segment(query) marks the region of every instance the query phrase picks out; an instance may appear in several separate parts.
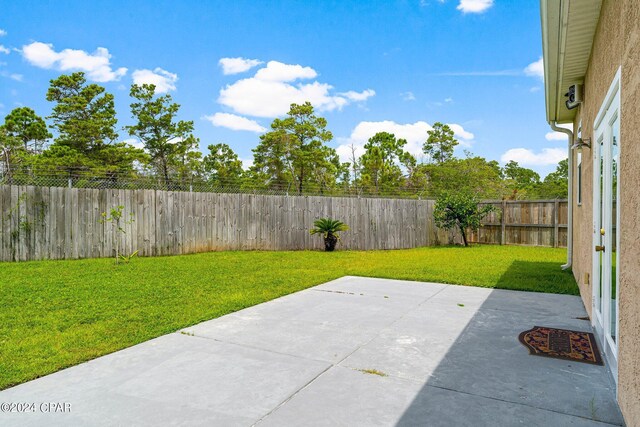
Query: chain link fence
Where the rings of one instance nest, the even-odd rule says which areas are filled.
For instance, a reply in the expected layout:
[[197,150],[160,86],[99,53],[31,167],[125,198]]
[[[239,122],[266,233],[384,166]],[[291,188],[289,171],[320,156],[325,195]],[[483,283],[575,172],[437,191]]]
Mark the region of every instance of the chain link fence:
[[166,180],[158,176],[135,171],[100,172],[78,168],[43,169],[23,168],[10,171],[0,171],[0,185],[8,185],[105,189],[125,189],[129,190],[146,189],[173,191],[253,194],[274,195],[289,195],[349,197],[424,199],[430,196],[425,188],[417,188],[409,186],[382,188],[361,187],[352,183],[339,183],[329,186],[318,183],[305,183],[300,189],[295,182],[262,184],[251,178],[242,178],[227,180],[197,176],[189,177],[173,176]]

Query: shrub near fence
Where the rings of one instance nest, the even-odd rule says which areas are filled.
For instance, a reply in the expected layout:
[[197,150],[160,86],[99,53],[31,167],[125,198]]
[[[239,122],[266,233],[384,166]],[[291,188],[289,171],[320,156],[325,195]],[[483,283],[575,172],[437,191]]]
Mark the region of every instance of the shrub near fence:
[[[323,249],[323,240],[309,234],[315,220],[324,216],[340,219],[351,227],[343,235],[338,249],[399,249],[459,242],[459,237],[436,228],[433,223],[433,200],[306,196],[289,196],[167,191],[18,186],[0,185],[0,261],[112,257],[117,243],[121,252],[128,254],[137,250],[141,256],[173,255],[218,250],[284,250]],[[507,202],[507,221],[516,221],[518,216],[530,222],[535,220],[541,223],[537,228],[522,224],[518,232],[511,223],[505,223],[505,243],[522,243],[553,245],[547,238],[524,238],[524,233],[544,235],[549,232],[548,202]],[[105,224],[100,223],[102,213],[120,205],[124,207],[122,214],[128,218],[131,213],[133,221],[123,225],[125,233],[112,233]],[[484,243],[502,243],[497,236],[504,235],[495,231],[499,217],[486,219],[489,224],[471,240]]]

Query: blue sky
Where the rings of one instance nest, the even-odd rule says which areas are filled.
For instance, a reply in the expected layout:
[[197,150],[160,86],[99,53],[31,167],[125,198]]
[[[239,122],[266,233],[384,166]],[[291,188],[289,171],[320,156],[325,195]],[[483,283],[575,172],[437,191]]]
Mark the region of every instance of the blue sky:
[[[63,73],[81,70],[115,95],[120,128],[131,123],[128,90],[132,82],[154,82],[182,105],[180,118],[194,121],[203,152],[210,143],[226,142],[248,163],[261,132],[277,116],[286,113],[288,103],[311,100],[335,137],[331,144],[346,160],[352,144],[358,153],[366,139],[382,129],[409,139],[409,150],[417,154],[431,124],[438,121],[453,125],[463,149],[503,163],[511,158],[545,175],[564,157],[566,140],[551,132],[545,121],[538,1],[525,0],[300,1],[17,1],[0,0],[0,117],[17,106],[26,105],[45,117],[52,109],[44,97],[50,80]],[[121,130],[122,140],[129,137]]]

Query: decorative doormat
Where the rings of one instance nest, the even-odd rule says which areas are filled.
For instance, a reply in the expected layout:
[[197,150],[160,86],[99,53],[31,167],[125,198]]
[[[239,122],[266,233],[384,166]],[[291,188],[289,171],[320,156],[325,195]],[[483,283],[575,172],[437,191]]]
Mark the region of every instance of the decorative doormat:
[[594,336],[592,333],[544,327],[535,326],[531,329],[523,332],[519,335],[520,342],[528,348],[531,355],[535,355],[570,360],[599,365],[604,365]]

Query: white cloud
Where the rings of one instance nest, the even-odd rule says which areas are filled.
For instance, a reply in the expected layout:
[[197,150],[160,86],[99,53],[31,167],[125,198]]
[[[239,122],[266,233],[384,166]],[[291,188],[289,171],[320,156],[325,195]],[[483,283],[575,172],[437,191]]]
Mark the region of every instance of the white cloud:
[[378,132],[388,132],[394,134],[396,138],[402,138],[407,140],[407,144],[405,150],[416,156],[422,154],[422,144],[426,140],[428,131],[432,129],[430,125],[423,121],[418,121],[414,123],[400,124],[393,121],[385,120],[387,121],[371,122],[365,121],[358,123],[352,132],[349,138],[343,140],[343,143],[336,149],[342,161],[349,161],[352,155],[351,148],[352,143],[356,150],[356,154],[358,157],[364,153],[364,146],[368,140]]
[[352,162],[354,154],[357,160],[359,158],[365,153],[364,143],[357,144],[353,142],[348,141],[348,142],[340,145],[335,149],[342,163],[343,162]]
[[145,149],[143,142],[136,138],[129,138],[122,141],[138,149]]
[[[5,69],[0,69],[0,77],[7,78],[20,82],[24,81],[23,80],[23,76],[22,74],[12,73]],[[5,62],[0,62],[0,67],[4,67],[8,64]]]
[[431,125],[423,121],[418,121],[414,123],[404,124],[400,124],[393,121],[383,121],[379,122],[360,122],[353,130],[350,138],[352,142],[363,145],[373,136],[379,132],[388,132],[394,134],[396,138],[402,138],[407,140],[407,144],[404,149],[415,155],[422,152],[422,143],[426,140],[428,131],[432,129]]
[[260,117],[274,117],[286,114],[292,102],[299,104],[309,101],[318,109],[329,110],[339,109],[348,102],[345,98],[329,96],[331,85],[316,83],[295,86],[280,82],[267,82],[254,78],[250,78],[237,81],[221,90],[218,102],[232,109],[237,113]]
[[30,44],[22,47],[22,56],[31,64],[41,68],[53,68],[56,63],[59,59],[59,54],[52,49],[53,45],[39,42],[34,42]]
[[374,96],[376,93],[373,89],[368,89],[361,92],[351,91],[340,93],[337,95],[343,96],[349,100],[358,102],[365,101],[370,97]]
[[[468,141],[474,139],[474,134],[465,130],[461,125],[457,124],[448,124],[452,131],[453,129],[454,134],[458,139],[462,139]],[[462,141],[463,146],[465,141]]]
[[4,29],[0,29],[0,37],[6,36],[7,34],[7,33]]
[[225,75],[229,75],[241,73],[249,70],[250,69],[263,63],[262,61],[255,59],[248,59],[240,57],[235,58],[222,58],[219,60],[219,64],[222,68],[223,74]]
[[286,64],[276,61],[269,61],[266,67],[259,69],[254,78],[265,81],[284,82],[289,82],[301,79],[312,79],[317,77],[317,72],[310,67],[305,67],[296,64],[294,65]]
[[301,104],[308,101],[319,111],[326,111],[339,110],[353,102],[361,102],[374,95],[374,91],[370,89],[360,92],[350,91],[336,94],[332,94],[333,86],[315,81],[307,83],[294,82],[303,79],[312,79],[317,76],[317,72],[311,68],[298,65],[285,64],[275,61],[269,61],[267,66],[259,69],[253,77],[238,80],[221,89],[218,98],[218,103],[232,109],[235,113],[257,117],[277,117],[287,113],[292,103]]
[[254,159],[252,158],[241,158],[240,161],[241,159],[243,169],[248,170],[254,163]]
[[153,70],[154,71],[146,69],[136,70],[132,73],[133,81],[136,85],[149,84],[153,84],[156,88],[156,93],[165,93],[169,91],[176,90],[175,84],[178,79],[177,74],[171,73],[158,67]]
[[457,9],[464,13],[482,13],[489,9],[493,4],[493,0],[460,0],[459,5],[458,3]]
[[106,48],[98,47],[94,53],[90,54],[81,50],[67,49],[57,52],[53,49],[53,45],[39,42],[35,42],[24,46],[21,51],[24,58],[31,64],[38,67],[48,69],[55,69],[59,71],[84,71],[89,79],[98,82],[106,82],[118,80],[127,73],[127,68],[123,67],[113,70],[110,63],[111,56]]
[[[568,135],[564,133],[560,132],[558,132],[552,131],[554,132],[549,132],[545,134],[545,139],[549,141],[558,141],[556,140],[566,141],[568,137]],[[558,126],[566,129],[573,130],[573,124],[560,124],[562,125],[558,125]]]
[[416,98],[412,91],[408,91],[400,94],[400,95],[404,101],[412,101],[416,100]]
[[22,74],[10,73],[4,70],[3,70],[1,71],[0,72],[0,76],[5,77],[9,79],[14,80],[18,82],[21,82],[23,77],[25,77]]
[[176,144],[183,141],[183,138],[181,137],[175,137],[173,138],[168,140],[167,143],[172,144]]
[[537,153],[529,149],[521,148],[507,150],[501,157],[501,161],[505,163],[512,160],[517,162],[522,166],[543,166],[554,165],[567,158],[567,150],[562,148],[543,148],[541,152]]
[[217,113],[203,118],[211,122],[214,126],[227,128],[232,130],[249,131],[259,133],[265,132],[267,128],[265,128],[255,121],[238,115],[226,113]]
[[448,104],[452,104],[453,102],[453,98],[447,97],[449,98],[446,98],[442,101],[431,101],[426,104],[428,107],[432,109],[442,107]]
[[[407,144],[403,149],[418,157],[422,155],[422,146],[428,135],[428,131],[433,129],[431,125],[423,121],[418,121],[414,123],[400,124],[393,121],[368,122],[364,121],[359,123],[353,130],[350,137],[341,139],[342,144],[336,149],[342,161],[349,161],[352,156],[351,147],[352,143],[356,150],[356,154],[358,157],[364,153],[364,146],[368,140],[378,132],[388,132],[394,134],[396,138],[407,139]],[[456,137],[460,140],[460,144],[464,146],[469,146],[475,136],[472,133],[465,130],[461,125],[455,124],[449,124],[449,126],[454,132]]]
[[4,46],[0,44],[0,53],[7,54],[11,53],[10,52],[10,49],[9,49]]
[[542,81],[544,78],[544,64],[543,59],[541,56],[538,60],[532,63],[525,67],[524,72],[527,76],[536,77],[540,78]]

